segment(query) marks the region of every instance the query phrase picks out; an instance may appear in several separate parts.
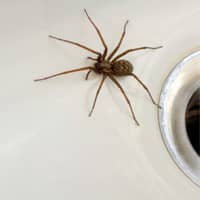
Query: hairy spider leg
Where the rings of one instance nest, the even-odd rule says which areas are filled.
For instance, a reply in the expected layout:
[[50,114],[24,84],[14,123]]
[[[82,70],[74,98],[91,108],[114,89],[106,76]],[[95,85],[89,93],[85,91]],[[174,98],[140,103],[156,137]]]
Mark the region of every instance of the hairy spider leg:
[[132,107],[131,103],[124,90],[118,81],[111,75],[109,75],[109,77],[117,86],[118,87],[125,98],[125,99],[128,104],[132,114],[132,116],[137,125],[139,126],[139,122],[137,120]]
[[85,80],[88,80],[89,75],[90,75],[93,70],[89,70],[86,75]]
[[103,75],[103,77],[101,81],[97,90],[93,104],[91,110],[89,114],[89,116],[90,118],[94,110],[98,96],[102,87],[104,82],[107,77],[107,75]]
[[36,81],[41,81],[45,80],[58,76],[67,74],[71,73],[76,72],[87,70],[94,70],[94,68],[92,67],[84,67],[80,68],[72,70],[66,71],[59,73],[55,74],[45,77],[33,80]]
[[131,73],[130,76],[131,76],[137,80],[142,86],[146,91],[148,94],[153,104],[156,105],[160,110],[161,108],[162,107],[158,104],[157,104],[152,95],[148,88],[139,78],[140,77],[138,77],[133,73]]
[[142,47],[131,49],[129,49],[123,52],[117,56],[112,60],[113,63],[123,56],[124,56],[129,53],[132,52],[140,50],[150,49],[155,50],[163,47],[164,46],[159,46],[157,47]]
[[104,39],[101,33],[101,32],[97,26],[91,18],[88,13],[86,9],[84,9],[84,11],[88,19],[91,23],[95,29],[104,47],[104,52],[102,58],[104,60],[107,54],[108,49]]
[[79,43],[68,40],[63,39],[50,35],[49,36],[50,38],[65,42],[69,43],[82,48],[99,56],[102,56],[100,52],[94,50],[86,46]]
[[87,59],[95,61],[98,61],[98,58],[88,57],[87,58]]
[[115,48],[108,57],[108,59],[106,60],[110,61],[112,57],[113,57],[120,47],[125,36],[126,32],[126,28],[129,21],[127,20],[124,25],[123,31],[119,41],[116,47]]

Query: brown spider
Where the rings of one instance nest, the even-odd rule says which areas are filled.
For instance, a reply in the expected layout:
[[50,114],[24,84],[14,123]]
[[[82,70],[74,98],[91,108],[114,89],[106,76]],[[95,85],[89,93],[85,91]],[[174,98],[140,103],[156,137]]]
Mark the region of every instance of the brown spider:
[[126,27],[128,23],[128,21],[124,24],[123,31],[120,39],[117,45],[111,53],[107,56],[108,49],[103,37],[99,29],[91,18],[88,14],[86,10],[85,8],[84,11],[88,19],[92,25],[95,29],[104,47],[104,51],[103,54],[88,47],[79,43],[67,40],[62,39],[54,36],[48,36],[51,38],[69,43],[75,45],[84,49],[97,55],[97,58],[87,57],[95,62],[93,66],[83,67],[76,69],[66,71],[49,76],[34,80],[35,81],[40,81],[52,78],[58,76],[71,73],[76,72],[87,70],[89,70],[88,71],[85,78],[87,80],[91,72],[94,72],[98,74],[102,74],[102,79],[97,90],[91,110],[89,114],[89,116],[91,116],[95,107],[96,101],[105,80],[108,77],[115,83],[120,90],[129,106],[132,116],[135,121],[138,126],[139,124],[136,118],[129,99],[126,94],[124,90],[120,84],[116,79],[115,76],[131,76],[137,80],[143,87],[146,91],[154,104],[160,108],[160,106],[156,103],[147,87],[133,72],[133,67],[131,63],[129,61],[125,60],[119,60],[119,57],[120,58],[131,52],[147,49],[157,49],[162,48],[162,46],[154,47],[145,47],[147,46],[131,49],[129,49],[121,53],[117,56],[113,58],[113,57],[117,51],[120,47],[124,38],[126,31]]

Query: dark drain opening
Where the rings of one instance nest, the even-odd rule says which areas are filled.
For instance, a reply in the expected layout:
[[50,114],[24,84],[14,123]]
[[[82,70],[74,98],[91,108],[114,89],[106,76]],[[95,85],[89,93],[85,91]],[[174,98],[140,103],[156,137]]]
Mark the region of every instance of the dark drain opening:
[[190,142],[195,150],[198,154],[200,157],[200,87],[193,95],[190,100],[187,107],[186,112],[185,118],[186,120],[186,128],[187,132]]

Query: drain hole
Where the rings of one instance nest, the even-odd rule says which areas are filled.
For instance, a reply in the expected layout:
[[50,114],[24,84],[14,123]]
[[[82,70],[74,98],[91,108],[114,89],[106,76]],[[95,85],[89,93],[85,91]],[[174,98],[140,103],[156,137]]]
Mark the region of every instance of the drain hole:
[[197,153],[200,157],[200,87],[193,95],[190,100],[187,107],[186,112],[185,118],[186,120],[186,128],[187,132],[190,142]]

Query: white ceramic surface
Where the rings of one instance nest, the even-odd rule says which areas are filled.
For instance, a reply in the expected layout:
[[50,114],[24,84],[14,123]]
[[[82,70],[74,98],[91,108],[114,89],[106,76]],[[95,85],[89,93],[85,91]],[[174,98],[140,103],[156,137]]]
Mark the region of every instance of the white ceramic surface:
[[89,13],[102,30],[108,44],[112,48],[118,40],[125,20],[130,20],[127,30],[127,34],[121,50],[146,45],[151,46],[164,45],[164,48],[156,51],[148,51],[131,54],[126,57],[134,64],[136,74],[141,77],[150,88],[155,98],[159,101],[159,94],[165,79],[170,71],[181,58],[200,48],[200,0],[167,1],[151,0],[128,0],[124,1],[114,0],[103,1],[35,0],[4,1],[0,0],[0,7],[0,123],[0,200],[64,200],[68,199],[73,200],[119,200],[124,199],[128,200],[137,199],[142,200],[153,199],[166,200],[170,199],[185,200],[191,199],[198,200],[200,195],[200,189],[189,180],[176,166],[169,155],[161,138],[157,116],[157,110],[141,87],[130,78],[121,78],[120,80],[129,95],[141,126],[137,128],[129,112],[128,107],[118,90],[111,82],[107,81],[98,100],[96,109],[92,118],[88,118],[88,113],[94,97],[99,77],[93,74],[88,82],[84,80],[84,72],[57,78],[39,83],[32,82],[35,78],[80,66],[88,65],[86,58],[89,54],[85,51],[67,44],[49,39],[47,35],[52,34],[65,38],[81,42],[102,51],[102,46],[96,34],[83,13],[83,8],[87,8]]

